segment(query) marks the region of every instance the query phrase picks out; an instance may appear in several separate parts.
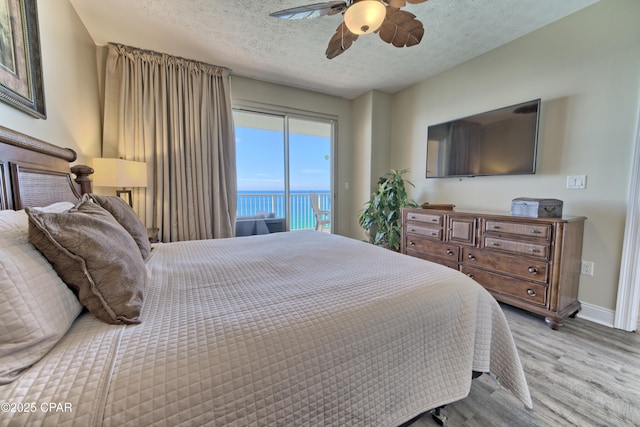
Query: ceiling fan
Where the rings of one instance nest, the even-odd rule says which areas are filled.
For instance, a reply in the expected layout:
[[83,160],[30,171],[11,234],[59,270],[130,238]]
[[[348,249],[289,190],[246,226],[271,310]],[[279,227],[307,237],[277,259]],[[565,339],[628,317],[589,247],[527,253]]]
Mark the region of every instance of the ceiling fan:
[[270,16],[282,19],[301,19],[335,15],[339,13],[344,13],[344,19],[331,39],[325,53],[328,59],[334,58],[347,50],[360,35],[377,32],[382,40],[396,47],[409,47],[419,44],[424,34],[423,24],[411,13],[400,9],[408,3],[415,4],[426,2],[428,0],[348,0],[344,1],[331,1],[286,9],[271,13]]

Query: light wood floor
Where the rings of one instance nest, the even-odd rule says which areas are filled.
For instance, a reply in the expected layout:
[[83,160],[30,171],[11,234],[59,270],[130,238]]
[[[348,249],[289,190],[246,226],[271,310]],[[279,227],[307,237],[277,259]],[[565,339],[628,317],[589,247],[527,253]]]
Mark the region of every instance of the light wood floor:
[[[564,327],[557,331],[548,328],[543,319],[503,304],[503,309],[509,322],[523,364],[533,401],[533,410],[528,410],[507,390],[495,385],[490,377],[484,375],[473,381],[470,395],[463,400],[446,406],[442,412],[448,417],[448,426],[536,426],[640,426],[640,334],[621,331],[596,324],[579,318],[567,320]],[[412,427],[437,426],[429,414],[425,414],[409,425]]]

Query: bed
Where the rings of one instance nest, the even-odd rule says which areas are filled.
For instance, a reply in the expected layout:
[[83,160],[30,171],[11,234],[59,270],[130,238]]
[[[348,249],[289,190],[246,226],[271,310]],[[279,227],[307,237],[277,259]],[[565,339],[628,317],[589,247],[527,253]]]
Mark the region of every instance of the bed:
[[[258,426],[398,426],[425,412],[464,398],[469,393],[473,372],[489,372],[528,407],[532,406],[527,384],[507,322],[498,304],[483,288],[461,273],[423,260],[395,253],[352,239],[315,231],[277,233],[237,238],[153,244],[143,263],[143,280],[128,302],[139,307],[139,316],[128,315],[118,324],[107,323],[79,304],[77,294],[64,285],[43,254],[30,243],[27,223],[39,215],[68,215],[68,209],[90,194],[90,168],[76,166],[69,172],[75,153],[0,127],[0,242],[4,251],[0,265],[0,290],[3,324],[0,333],[0,362],[25,364],[12,370],[0,364],[0,425],[113,426],[165,425]],[[38,343],[40,353],[28,360],[13,355],[23,337],[15,336],[20,327],[31,327],[31,320],[60,327]],[[46,309],[17,307],[39,294]],[[42,296],[54,289],[61,292],[56,298]],[[31,278],[40,267],[42,274]]]

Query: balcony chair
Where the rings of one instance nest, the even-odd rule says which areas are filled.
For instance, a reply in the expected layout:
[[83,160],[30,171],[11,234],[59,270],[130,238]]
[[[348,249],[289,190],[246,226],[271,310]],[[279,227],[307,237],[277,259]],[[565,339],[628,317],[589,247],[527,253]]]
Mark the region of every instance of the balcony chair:
[[321,231],[323,230],[325,224],[330,224],[331,222],[330,216],[332,212],[325,210],[321,210],[316,194],[314,192],[310,192],[310,199],[313,211],[316,218],[316,230]]

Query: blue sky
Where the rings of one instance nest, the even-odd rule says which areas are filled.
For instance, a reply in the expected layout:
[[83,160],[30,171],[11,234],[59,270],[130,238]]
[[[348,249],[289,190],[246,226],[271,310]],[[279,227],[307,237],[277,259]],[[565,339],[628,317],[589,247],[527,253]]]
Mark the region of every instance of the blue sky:
[[[238,191],[284,191],[284,144],[282,132],[236,126],[236,157],[238,185]],[[290,134],[290,185],[292,191],[301,190],[329,190],[331,165],[330,156],[330,138],[296,134]]]

